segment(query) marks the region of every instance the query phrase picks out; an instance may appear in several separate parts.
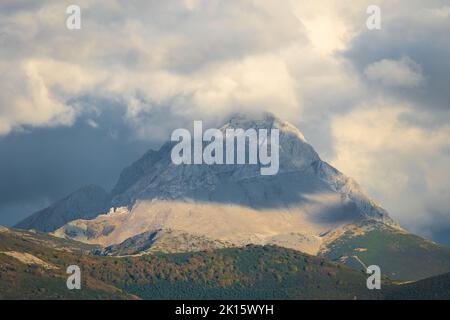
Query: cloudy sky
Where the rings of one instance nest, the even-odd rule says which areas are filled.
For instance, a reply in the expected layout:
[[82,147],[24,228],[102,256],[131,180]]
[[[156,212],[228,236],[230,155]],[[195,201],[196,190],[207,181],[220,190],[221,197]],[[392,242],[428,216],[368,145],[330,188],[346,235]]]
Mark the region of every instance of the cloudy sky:
[[[300,128],[322,158],[355,179],[405,227],[424,236],[450,244],[450,0],[332,1],[243,0],[91,1],[44,1],[2,0],[0,6],[0,224],[9,225],[86,184],[95,183],[108,189],[112,187],[122,167],[136,159],[148,148],[155,147],[168,138],[171,130],[199,118],[217,125],[229,114],[236,111],[269,111],[292,122]],[[82,30],[67,30],[66,25],[66,7],[77,3],[81,8]],[[366,27],[367,7],[376,3],[381,9],[381,30],[370,30]]]

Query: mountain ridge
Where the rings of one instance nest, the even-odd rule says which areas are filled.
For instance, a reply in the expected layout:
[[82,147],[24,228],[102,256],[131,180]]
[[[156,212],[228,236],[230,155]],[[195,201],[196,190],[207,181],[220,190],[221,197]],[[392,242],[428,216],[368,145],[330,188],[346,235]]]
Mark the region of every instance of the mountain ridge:
[[[186,193],[194,182],[198,185],[205,181],[213,184],[217,182],[217,176],[229,174],[234,181],[238,181],[259,176],[257,165],[211,166],[192,167],[176,166],[170,163],[169,151],[173,143],[168,142],[163,144],[158,151],[152,150],[147,151],[143,156],[122,171],[116,184],[107,197],[105,191],[98,186],[97,194],[102,194],[100,204],[96,210],[91,210],[87,213],[81,211],[76,218],[84,218],[91,219],[101,213],[105,213],[112,207],[133,206],[136,200],[159,198],[177,199],[185,195],[194,196]],[[253,129],[266,128],[280,128],[280,172],[298,172],[304,170],[309,170],[323,180],[337,192],[352,201],[368,216],[383,220],[387,223],[396,224],[383,209],[365,194],[353,179],[347,177],[321,159],[315,151],[306,141],[303,135],[297,128],[286,121],[282,121],[268,113],[264,113],[259,117],[255,116],[251,118],[243,114],[234,114],[220,129],[224,130],[231,128]],[[51,206],[37,212],[14,226],[27,229],[33,228],[43,231],[53,231],[60,227],[62,222],[68,222],[69,217],[57,223],[53,227],[40,225],[38,217],[48,219],[49,211],[54,211],[66,201],[70,200],[82,190],[86,188],[95,188],[90,185],[75,192]],[[177,186],[177,181],[172,184],[168,181],[162,181],[159,185],[155,185],[153,189],[159,189],[159,194],[152,194],[150,184],[156,180],[162,175],[161,168],[170,173],[166,180],[172,178],[170,175],[177,174],[182,175],[187,173],[192,175],[184,179],[185,186]],[[252,203],[245,203],[250,206],[259,204],[255,199]],[[106,205],[104,199],[108,199],[109,203]]]
[[53,231],[58,228],[71,221],[82,218],[87,219],[92,219],[109,208],[110,200],[109,194],[101,187],[92,184],[81,188],[48,207],[38,211],[16,224],[14,227],[21,229],[35,229],[40,231],[49,232]]

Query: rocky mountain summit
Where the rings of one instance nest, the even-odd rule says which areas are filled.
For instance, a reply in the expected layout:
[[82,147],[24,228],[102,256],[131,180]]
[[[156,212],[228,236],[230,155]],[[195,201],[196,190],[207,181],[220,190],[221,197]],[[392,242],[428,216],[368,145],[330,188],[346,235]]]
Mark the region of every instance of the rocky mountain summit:
[[140,159],[123,170],[116,185],[108,195],[101,187],[89,186],[79,190],[49,207],[34,214],[17,225],[18,228],[54,231],[59,235],[93,243],[108,245],[118,244],[129,238],[145,232],[170,229],[237,244],[279,242],[279,236],[287,246],[299,248],[298,238],[307,239],[315,248],[302,249],[312,253],[318,251],[320,235],[341,226],[366,219],[379,221],[391,225],[396,225],[387,212],[368,197],[361,189],[356,182],[322,160],[300,131],[296,127],[269,114],[253,117],[238,114],[230,118],[220,129],[223,133],[228,129],[279,129],[279,172],[273,176],[260,175],[260,164],[208,165],[177,165],[171,162],[172,141],[165,143],[158,151],[150,150]]
[[330,194],[338,194],[341,198],[341,205],[354,206],[354,214],[363,217],[382,220],[388,223],[394,223],[385,210],[368,198],[355,181],[349,178],[322,160],[300,131],[292,125],[266,113],[259,119],[251,118],[241,115],[234,116],[221,128],[222,132],[229,128],[240,129],[280,129],[280,169],[276,176],[260,176],[260,165],[176,165],[171,162],[170,155],[171,143],[165,143],[159,151],[149,151],[139,160],[123,171],[112,193],[112,207],[132,207],[137,201],[174,200],[191,200],[199,202],[210,202],[222,204],[233,204],[258,209],[294,207],[305,203],[305,195]]
[[[141,255],[158,251],[170,253],[209,250],[250,245],[275,245],[329,258],[356,268],[362,267],[355,257],[364,259],[366,264],[386,265],[393,278],[401,278],[404,273],[410,278],[433,275],[450,270],[450,250],[408,233],[399,226],[380,205],[368,197],[357,183],[321,159],[299,130],[292,125],[269,114],[256,117],[235,115],[219,129],[223,131],[230,129],[279,129],[279,172],[275,175],[260,175],[260,164],[209,165],[205,164],[177,165],[171,162],[172,142],[166,142],[158,151],[150,150],[138,160],[122,171],[116,185],[109,194],[97,187],[84,188],[19,223],[17,227],[53,232],[56,236],[104,247],[95,254],[108,255]],[[419,252],[429,256],[433,268],[423,268]],[[409,272],[403,270],[404,261],[422,266]]]

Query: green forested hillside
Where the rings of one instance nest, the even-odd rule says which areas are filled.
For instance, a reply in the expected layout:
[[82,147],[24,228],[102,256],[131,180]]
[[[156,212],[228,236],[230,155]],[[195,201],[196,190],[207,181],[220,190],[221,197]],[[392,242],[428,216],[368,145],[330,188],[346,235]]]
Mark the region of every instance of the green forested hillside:
[[[38,235],[29,232],[9,231],[0,233],[0,299],[200,299],[372,299],[397,298],[402,294],[407,296],[415,292],[408,287],[395,285],[389,279],[384,279],[381,291],[366,289],[366,274],[329,261],[325,259],[307,255],[297,251],[273,246],[251,246],[193,253],[173,254],[157,254],[119,258],[93,256],[73,247],[74,242],[65,244],[63,240],[56,240],[59,245],[49,245],[53,242],[49,236],[43,243]],[[82,273],[82,289],[70,291],[66,287],[66,267],[73,264],[80,266]],[[438,287],[432,282],[425,287],[431,293],[437,288],[446,296],[446,288]],[[21,255],[37,258],[33,263],[26,263]],[[12,253],[19,254],[18,259]]]
[[446,300],[450,299],[450,273],[437,276],[410,283],[406,283],[390,287],[388,291],[385,295],[387,299],[402,299],[425,300],[430,300],[434,299],[441,300]]
[[403,280],[418,280],[433,276],[450,272],[450,249],[415,235],[398,230],[380,223],[374,224],[363,226],[358,226],[354,229],[350,228],[342,235],[328,245],[326,250],[320,255],[333,261],[338,261],[357,270],[362,270],[362,264],[356,260],[355,256],[367,265],[377,265],[381,267],[382,274],[392,279]]

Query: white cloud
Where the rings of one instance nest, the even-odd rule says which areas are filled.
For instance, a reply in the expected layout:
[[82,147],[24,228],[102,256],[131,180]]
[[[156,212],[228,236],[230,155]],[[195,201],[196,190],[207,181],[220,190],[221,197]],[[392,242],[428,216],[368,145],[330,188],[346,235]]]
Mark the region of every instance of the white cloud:
[[285,61],[277,52],[294,42],[305,40],[300,21],[290,12],[290,6],[280,6],[277,1],[190,1],[173,0],[162,3],[142,1],[135,5],[116,2],[101,5],[91,1],[81,1],[83,28],[78,31],[69,31],[64,27],[65,3],[50,0],[37,7],[18,6],[18,10],[4,11],[0,25],[1,43],[7,49],[0,53],[2,64],[1,83],[9,83],[8,76],[14,74],[17,80],[12,91],[8,86],[0,88],[1,92],[15,91],[15,95],[4,95],[1,100],[0,121],[1,135],[26,126],[43,126],[70,125],[83,110],[77,110],[66,103],[70,100],[85,95],[113,98],[128,104],[128,124],[137,125],[137,133],[142,133],[140,122],[142,115],[151,116],[154,106],[170,105],[172,112],[185,116],[204,115],[212,117],[211,110],[219,114],[240,110],[279,108],[279,115],[299,113],[294,82]]
[[45,84],[45,80],[39,72],[35,64],[31,62],[23,62],[22,64],[14,66],[18,69],[12,70],[4,63],[0,64],[0,103],[1,107],[0,112],[0,134],[5,134],[15,127],[30,126],[44,126],[67,125],[71,124],[74,120],[75,114],[74,110],[60,102]]
[[344,172],[353,177],[381,202],[390,212],[392,216],[400,221],[403,225],[419,231],[432,223],[433,216],[430,212],[434,211],[448,214],[450,206],[450,190],[448,186],[450,179],[450,172],[448,168],[450,161],[450,126],[428,129],[411,124],[401,119],[412,110],[405,106],[395,106],[385,103],[367,105],[337,118],[332,122],[332,131],[335,142],[336,156],[330,162]]
[[85,122],[92,128],[95,129],[99,127],[98,123],[94,120],[93,119],[89,119]]
[[[154,109],[169,104],[171,112],[186,117],[200,116],[213,117],[235,111],[267,110],[294,121],[304,117],[313,119],[316,110],[322,107],[333,108],[336,101],[349,101],[360,92],[357,77],[342,59],[332,55],[335,51],[344,48],[354,32],[354,20],[339,2],[325,7],[322,3],[306,4],[300,1],[288,1],[282,6],[277,0],[245,1],[228,1],[172,0],[161,2],[139,1],[132,4],[115,1],[101,4],[86,0],[81,1],[83,28],[78,31],[69,31],[64,27],[65,4],[59,1],[47,1],[33,7],[22,5],[20,10],[9,10],[3,13],[0,29],[2,43],[7,50],[0,53],[0,60],[9,61],[5,68],[14,73],[21,72],[19,65],[26,61],[32,63],[52,103],[61,106],[52,110],[58,115],[63,111],[72,115],[72,121],[49,123],[55,118],[34,122],[35,126],[70,124],[82,110],[74,110],[66,104],[68,100],[84,95],[108,97],[128,103],[128,123],[136,126],[139,136],[145,137],[142,131],[142,117],[150,117]],[[30,121],[6,116],[2,118],[3,133],[28,125]],[[353,6],[353,11],[358,11],[362,6]],[[44,102],[35,100],[33,106]]]
[[385,86],[402,87],[416,87],[422,84],[425,80],[421,68],[418,64],[408,57],[403,57],[399,60],[394,60],[384,59],[371,64],[365,68],[364,73],[369,80],[379,82]]
[[433,16],[438,18],[445,19],[449,17],[450,15],[450,6],[442,6],[444,7],[432,8],[429,11]]

